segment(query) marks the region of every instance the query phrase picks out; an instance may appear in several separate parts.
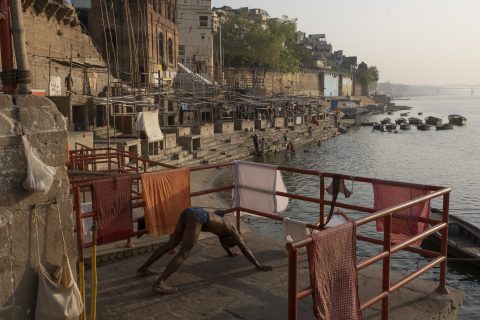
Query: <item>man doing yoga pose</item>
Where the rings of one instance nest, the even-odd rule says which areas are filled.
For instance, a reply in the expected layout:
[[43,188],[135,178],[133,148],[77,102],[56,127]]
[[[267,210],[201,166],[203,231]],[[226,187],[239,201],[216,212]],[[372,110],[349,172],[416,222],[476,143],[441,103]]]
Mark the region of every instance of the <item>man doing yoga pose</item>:
[[220,243],[229,256],[233,257],[240,254],[232,249],[234,246],[238,246],[247,259],[256,266],[257,270],[268,271],[274,270],[271,266],[263,265],[257,261],[250,249],[246,245],[236,229],[236,227],[223,218],[225,211],[217,211],[210,213],[202,208],[187,208],[182,213],[171,237],[167,243],[159,247],[137,271],[138,275],[147,275],[158,274],[149,270],[150,266],[167,252],[173,249],[180,244],[179,252],[176,255],[168,264],[166,268],[153,285],[153,290],[159,293],[169,294],[177,291],[176,287],[169,287],[165,285],[165,281],[177,270],[185,259],[188,258],[190,252],[197,241],[201,231],[213,233],[219,237]]

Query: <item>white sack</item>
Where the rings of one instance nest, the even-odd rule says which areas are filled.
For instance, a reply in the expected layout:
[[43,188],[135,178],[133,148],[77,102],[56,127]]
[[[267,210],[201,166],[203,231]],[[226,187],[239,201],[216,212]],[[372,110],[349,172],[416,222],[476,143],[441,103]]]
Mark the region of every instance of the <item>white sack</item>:
[[43,163],[41,159],[39,158],[38,153],[31,145],[24,135],[22,139],[24,145],[25,153],[27,161],[27,177],[23,184],[24,189],[30,191],[34,191],[39,192],[48,193],[53,183],[53,179],[55,174],[55,168],[47,165]]

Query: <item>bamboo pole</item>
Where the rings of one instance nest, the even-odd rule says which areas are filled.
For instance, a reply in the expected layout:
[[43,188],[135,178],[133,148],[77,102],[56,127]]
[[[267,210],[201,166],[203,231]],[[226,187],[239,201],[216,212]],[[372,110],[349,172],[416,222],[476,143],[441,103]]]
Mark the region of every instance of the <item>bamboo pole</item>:
[[[27,73],[29,69],[29,65],[27,57],[26,47],[24,26],[23,17],[23,12],[22,7],[21,0],[10,0],[11,17],[11,21],[13,40],[15,49],[15,53],[17,66],[17,72],[23,72]],[[31,92],[30,84],[26,81],[21,81],[18,85],[20,95],[21,94],[30,94]],[[25,79],[27,76],[25,74]]]

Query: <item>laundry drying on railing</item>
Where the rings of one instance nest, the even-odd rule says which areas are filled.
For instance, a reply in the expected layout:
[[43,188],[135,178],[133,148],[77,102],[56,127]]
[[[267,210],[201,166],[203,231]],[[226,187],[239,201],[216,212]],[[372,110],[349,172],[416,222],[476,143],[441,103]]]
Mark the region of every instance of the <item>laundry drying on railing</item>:
[[256,163],[244,161],[234,161],[233,170],[234,185],[233,200],[233,207],[249,209],[270,213],[278,213],[287,210],[289,199],[285,197],[276,195],[276,192],[287,192],[281,173],[275,165]]

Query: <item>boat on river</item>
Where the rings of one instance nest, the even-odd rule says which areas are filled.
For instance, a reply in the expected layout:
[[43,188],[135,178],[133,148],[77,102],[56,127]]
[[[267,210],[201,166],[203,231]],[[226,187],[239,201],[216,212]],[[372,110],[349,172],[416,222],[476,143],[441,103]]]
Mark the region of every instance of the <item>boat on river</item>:
[[396,130],[397,126],[398,125],[391,123],[389,123],[385,125],[385,129],[390,132],[391,131]]
[[361,126],[373,126],[378,123],[376,122],[363,122],[362,121]]
[[421,115],[423,115],[423,112],[418,112],[419,117]]
[[383,124],[384,125],[388,123],[391,123],[391,119],[390,118],[386,118],[380,121],[382,125]]
[[403,130],[409,130],[411,129],[411,125],[408,123],[404,123],[400,124],[400,129]]
[[405,116],[409,116],[410,112],[403,112],[405,113],[400,113],[400,117],[401,115],[402,117]]
[[376,124],[374,125],[373,126],[373,131],[378,131],[385,132],[385,128],[383,124]]
[[[449,215],[448,234],[448,256],[449,258],[453,257],[470,264],[480,267],[480,229],[472,224],[454,215]],[[441,237],[439,232],[433,234],[425,239],[425,245],[428,246],[440,247],[440,241]],[[431,218],[439,220],[442,220],[442,210],[432,208],[431,213]]]
[[431,125],[425,123],[421,123],[417,125],[417,129],[421,131],[427,131],[431,129]]
[[449,123],[444,123],[446,124],[441,124],[436,126],[436,130],[448,130],[453,129],[453,125]]
[[431,116],[429,116],[425,118],[425,123],[434,126],[441,125],[443,120],[437,117]]
[[466,124],[467,119],[464,117],[460,115],[454,114],[448,116],[449,122],[450,124],[457,125],[461,126],[462,125]]
[[410,124],[412,124],[417,125],[422,123],[422,120],[418,118],[412,117],[411,116],[408,120]]
[[396,119],[395,122],[398,126],[399,125],[403,123],[405,123],[408,121],[404,118],[398,118],[400,119]]

